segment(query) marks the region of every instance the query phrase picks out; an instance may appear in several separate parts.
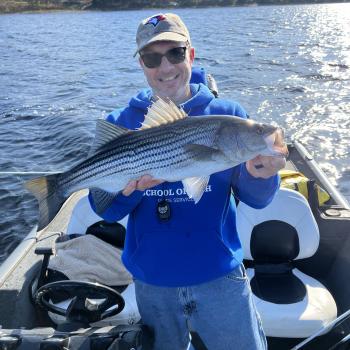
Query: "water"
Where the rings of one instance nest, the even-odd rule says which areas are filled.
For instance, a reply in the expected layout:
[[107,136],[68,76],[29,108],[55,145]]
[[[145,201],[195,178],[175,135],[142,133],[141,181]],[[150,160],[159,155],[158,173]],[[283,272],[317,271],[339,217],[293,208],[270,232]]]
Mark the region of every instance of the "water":
[[[343,4],[199,9],[186,9],[176,10],[190,29],[193,44],[196,49],[196,64],[204,67],[216,77],[221,97],[239,101],[254,119],[279,124],[286,129],[288,137],[296,136],[303,142],[332,182],[350,201],[350,134],[350,3]],[[95,121],[115,108],[124,106],[139,89],[147,85],[134,54],[134,36],[139,21],[158,10],[118,12],[63,12],[57,13],[0,15],[0,171],[50,171],[68,168],[86,156],[94,134]],[[36,222],[37,210],[36,202],[22,187],[22,178],[0,175],[0,263],[10,253]]]

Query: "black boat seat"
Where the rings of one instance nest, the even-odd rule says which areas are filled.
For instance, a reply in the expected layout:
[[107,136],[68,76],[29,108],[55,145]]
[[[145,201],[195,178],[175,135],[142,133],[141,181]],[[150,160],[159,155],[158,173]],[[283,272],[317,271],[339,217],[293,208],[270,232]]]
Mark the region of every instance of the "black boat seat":
[[307,201],[301,194],[293,190],[281,188],[268,206],[262,209],[254,209],[243,203],[239,203],[237,209],[237,227],[245,259],[247,263],[247,274],[250,280],[255,303],[261,317],[263,327],[267,336],[285,338],[305,338],[317,331],[336,318],[337,314],[336,304],[331,294],[322,283],[298,270],[293,264],[295,260],[307,258],[313,256],[318,248],[320,239],[318,226]]
[[[119,226],[111,225],[105,222],[101,222],[101,218],[91,209],[88,198],[89,197],[85,196],[78,201],[73,210],[67,229],[66,234],[59,240],[64,242],[65,238],[82,239],[88,233],[120,249],[122,249],[124,243],[125,233]],[[100,327],[112,325],[113,326],[123,324],[133,324],[138,322],[141,318],[137,307],[134,283],[131,283],[126,286],[122,286],[121,295],[123,296],[125,303],[124,309],[118,314],[94,323],[90,325]],[[60,324],[66,320],[63,316],[49,312],[49,315],[53,322]],[[56,305],[61,308],[67,308],[71,300],[58,300]],[[112,261],[110,269],[117,268]],[[125,226],[127,220],[124,220],[120,223]],[[113,236],[113,231],[115,228],[114,239]],[[92,248],[90,254],[94,253]],[[93,263],[97,260],[93,258]],[[117,265],[117,256],[115,263]],[[49,261],[53,261],[52,257]],[[119,289],[112,285],[115,289]]]

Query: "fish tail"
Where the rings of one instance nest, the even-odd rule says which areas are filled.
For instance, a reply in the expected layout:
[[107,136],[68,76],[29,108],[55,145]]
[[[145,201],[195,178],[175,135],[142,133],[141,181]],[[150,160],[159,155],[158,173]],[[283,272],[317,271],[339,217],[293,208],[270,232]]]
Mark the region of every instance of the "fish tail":
[[60,192],[57,179],[60,174],[52,174],[54,175],[45,176],[26,181],[24,185],[26,189],[30,191],[35,196],[38,201],[39,205],[39,215],[38,230],[40,230],[49,224],[59,211],[66,199]]

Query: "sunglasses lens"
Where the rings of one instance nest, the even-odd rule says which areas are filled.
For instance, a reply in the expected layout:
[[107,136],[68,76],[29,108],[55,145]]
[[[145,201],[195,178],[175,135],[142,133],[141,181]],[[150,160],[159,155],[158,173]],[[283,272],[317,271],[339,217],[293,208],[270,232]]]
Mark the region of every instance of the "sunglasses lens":
[[176,64],[180,63],[184,61],[186,56],[186,47],[176,47],[167,51],[164,55],[159,53],[146,53],[141,55],[141,58],[143,62],[147,68],[155,68],[160,66],[161,62],[163,56],[167,56],[166,57],[170,63],[175,64]]
[[186,47],[175,47],[177,48],[170,49],[166,54],[166,56],[170,63],[175,64],[177,64],[182,62],[186,59],[185,58]]
[[147,68],[154,68],[158,67],[161,63],[162,55],[158,53],[147,53],[142,55],[141,54],[141,59],[142,59],[144,63]]

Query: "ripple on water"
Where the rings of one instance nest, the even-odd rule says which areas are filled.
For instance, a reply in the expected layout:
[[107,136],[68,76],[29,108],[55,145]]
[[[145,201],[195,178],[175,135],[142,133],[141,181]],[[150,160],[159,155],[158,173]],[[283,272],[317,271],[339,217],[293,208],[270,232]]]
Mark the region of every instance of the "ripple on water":
[[[36,222],[37,204],[35,199],[29,194],[24,191],[22,185],[23,180],[12,176],[12,177],[0,175],[1,186],[0,191],[0,201],[2,204],[0,219],[0,232],[2,233],[0,236],[0,263],[4,260],[9,253],[13,251],[18,244],[29,232]],[[8,188],[5,191],[4,187]]]

